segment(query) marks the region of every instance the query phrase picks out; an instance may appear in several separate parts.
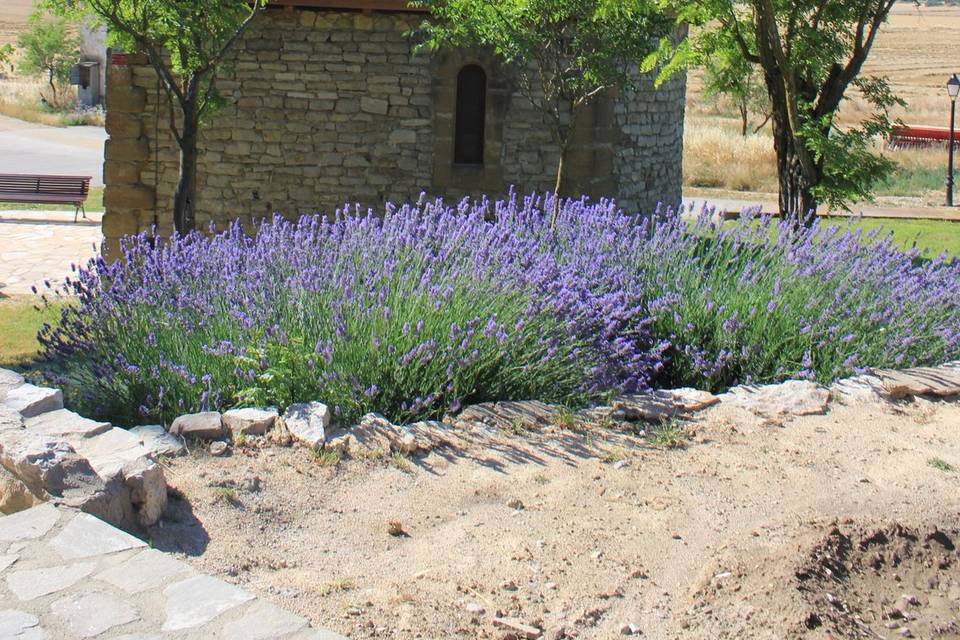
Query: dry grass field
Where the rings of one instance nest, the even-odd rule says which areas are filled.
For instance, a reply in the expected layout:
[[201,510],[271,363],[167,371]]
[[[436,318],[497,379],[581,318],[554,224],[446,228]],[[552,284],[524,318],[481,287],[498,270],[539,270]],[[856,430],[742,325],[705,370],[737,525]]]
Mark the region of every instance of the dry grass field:
[[27,19],[33,8],[34,0],[3,0],[0,3],[0,45],[15,42],[18,34],[27,21]]
[[[908,106],[893,114],[908,124],[948,125],[949,105],[944,86],[949,75],[960,70],[955,54],[957,39],[960,35],[960,7],[918,7],[911,2],[902,2],[895,7],[890,21],[882,31],[865,70],[868,74],[888,76],[896,93],[908,101]],[[708,100],[703,97],[702,80],[697,73],[692,73],[689,84],[685,158],[685,183],[687,187],[699,189],[717,189],[770,194],[776,192],[777,184],[773,150],[768,128],[746,140],[740,137],[738,116],[730,105]],[[878,193],[880,202],[891,205],[933,205],[941,203],[946,161],[945,150],[889,152],[903,167]],[[859,121],[865,114],[865,103],[853,93],[840,112],[841,125]]]

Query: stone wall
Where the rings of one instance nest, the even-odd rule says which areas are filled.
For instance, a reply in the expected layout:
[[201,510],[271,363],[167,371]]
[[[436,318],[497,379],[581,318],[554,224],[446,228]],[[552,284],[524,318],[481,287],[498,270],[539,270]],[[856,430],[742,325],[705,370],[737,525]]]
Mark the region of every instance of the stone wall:
[[[452,198],[481,193],[504,194],[512,184],[520,191],[546,190],[553,186],[557,154],[541,115],[516,90],[508,72],[486,57],[449,52],[434,56],[414,54],[407,34],[423,17],[408,13],[270,10],[253,23],[217,82],[225,104],[206,123],[202,132],[196,226],[202,228],[240,218],[247,225],[277,211],[287,216],[332,211],[348,202],[379,209],[384,202],[414,199],[423,191]],[[654,92],[648,79],[637,93],[598,101],[586,114],[570,162],[571,190],[595,196],[615,196],[628,209],[650,210],[659,201],[680,202],[684,82],[681,78]],[[155,222],[162,236],[172,231],[171,207],[177,178],[178,155],[169,130],[165,97],[144,57],[130,54],[125,65],[112,65],[108,75],[107,116],[105,247],[109,253],[123,235],[149,229]],[[486,163],[484,167],[456,167],[451,163],[456,77],[461,67],[472,62],[482,64],[488,75]]]

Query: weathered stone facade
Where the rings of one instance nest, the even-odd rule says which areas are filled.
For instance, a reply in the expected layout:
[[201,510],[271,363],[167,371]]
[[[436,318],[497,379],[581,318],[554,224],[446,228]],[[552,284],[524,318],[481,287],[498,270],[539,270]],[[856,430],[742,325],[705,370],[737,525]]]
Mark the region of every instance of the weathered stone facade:
[[[451,198],[482,192],[501,196],[513,185],[520,192],[551,189],[558,155],[542,116],[515,88],[509,73],[489,59],[450,51],[436,55],[416,54],[407,34],[424,18],[418,13],[400,12],[287,9],[268,10],[256,20],[237,47],[218,84],[225,104],[202,129],[196,226],[203,228],[240,218],[246,224],[276,212],[292,217],[302,213],[330,212],[348,202],[378,209],[384,202],[416,199],[422,191]],[[613,196],[627,209],[649,211],[659,202],[677,203],[680,199],[685,79],[679,78],[654,91],[651,78],[644,78],[641,89],[621,97],[600,99],[585,113],[570,160],[570,191],[595,196]],[[142,56],[131,55],[109,69],[104,233],[108,253],[121,236],[147,229],[156,223],[161,234],[169,234],[179,155],[168,129],[165,99],[153,71]],[[487,75],[484,165],[458,166],[452,160],[458,71],[468,64],[479,64]]]

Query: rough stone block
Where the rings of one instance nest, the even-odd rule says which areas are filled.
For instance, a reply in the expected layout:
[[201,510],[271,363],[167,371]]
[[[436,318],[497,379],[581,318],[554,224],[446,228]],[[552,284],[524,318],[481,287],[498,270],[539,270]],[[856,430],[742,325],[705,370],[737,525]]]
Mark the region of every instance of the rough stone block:
[[14,388],[21,386],[24,382],[24,378],[18,373],[8,370],[0,368],[0,401],[4,397],[7,392]]
[[273,428],[275,422],[278,417],[277,409],[242,408],[229,410],[222,415],[223,425],[235,436],[242,435],[263,435]]
[[29,384],[24,384],[7,391],[0,403],[7,407],[16,411],[26,418],[36,416],[46,412],[59,410],[63,408],[63,395],[59,389],[44,388]]
[[286,428],[294,439],[310,447],[319,447],[325,443],[326,433],[331,421],[331,415],[327,406],[318,402],[311,402],[291,405],[284,414],[283,421]]
[[104,205],[107,210],[122,209],[151,209],[155,203],[155,193],[152,188],[139,185],[113,184],[104,190]]
[[187,450],[183,442],[175,436],[169,433],[160,425],[147,425],[130,428],[130,433],[139,438],[140,442],[151,456],[157,457],[161,456],[174,457],[186,454]]
[[170,428],[170,434],[186,438],[195,438],[205,440],[214,440],[225,436],[221,414],[214,412],[204,412],[200,413],[183,415],[175,419]]
[[360,100],[360,107],[361,111],[375,115],[387,115],[389,108],[389,101],[370,97],[364,96]]
[[46,412],[26,419],[25,424],[26,428],[33,433],[66,440],[93,438],[112,430],[110,423],[91,420],[83,417],[67,409],[59,409]]

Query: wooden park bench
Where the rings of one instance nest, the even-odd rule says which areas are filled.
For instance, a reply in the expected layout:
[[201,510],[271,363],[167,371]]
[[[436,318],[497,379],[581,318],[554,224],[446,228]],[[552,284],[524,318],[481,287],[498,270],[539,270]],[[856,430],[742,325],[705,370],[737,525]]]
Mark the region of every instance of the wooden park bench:
[[0,203],[74,205],[75,209],[75,223],[80,213],[86,218],[84,205],[89,193],[91,176],[21,175],[15,174],[0,174]]

